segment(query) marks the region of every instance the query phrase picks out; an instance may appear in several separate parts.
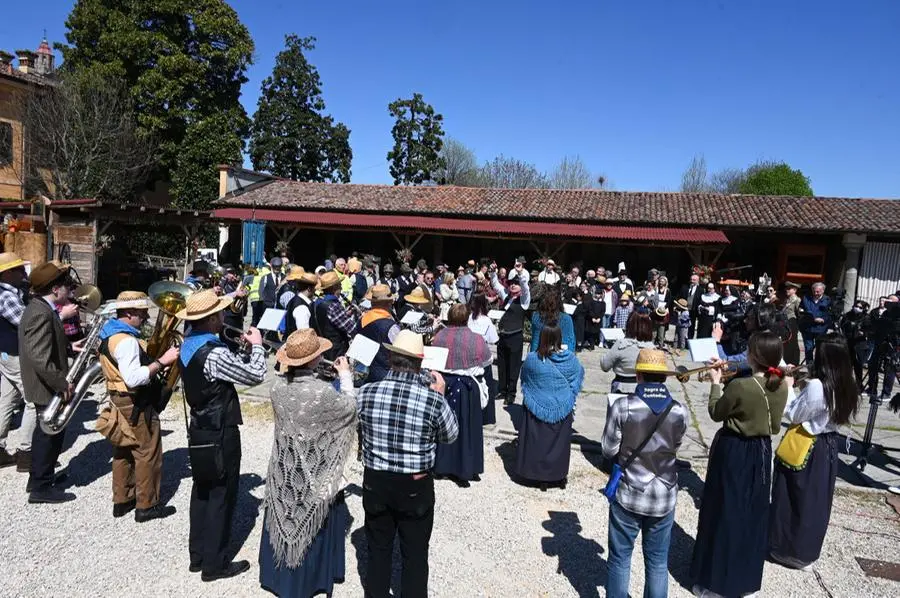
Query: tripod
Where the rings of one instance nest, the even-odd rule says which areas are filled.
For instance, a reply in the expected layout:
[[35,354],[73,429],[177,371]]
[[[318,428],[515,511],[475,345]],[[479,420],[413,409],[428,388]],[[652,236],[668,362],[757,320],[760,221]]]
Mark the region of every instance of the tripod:
[[[852,468],[858,468],[862,473],[868,463],[868,457],[873,447],[880,452],[900,452],[900,448],[891,448],[873,444],[872,438],[879,407],[884,403],[877,392],[871,392],[869,402],[869,411],[860,454],[851,464]],[[888,344],[888,351],[882,351],[883,346],[875,349],[881,351],[879,360],[874,364],[874,368],[868,368],[865,388],[869,386],[869,381],[874,377],[875,384],[870,387],[877,390],[877,381],[880,370],[887,374],[887,369],[883,366],[893,365],[895,373],[898,353],[892,345]]]

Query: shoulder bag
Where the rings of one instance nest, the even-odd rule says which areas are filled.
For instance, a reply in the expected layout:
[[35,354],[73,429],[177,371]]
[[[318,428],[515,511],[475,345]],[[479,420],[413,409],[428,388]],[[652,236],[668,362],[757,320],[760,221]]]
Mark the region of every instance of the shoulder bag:
[[656,420],[651,430],[646,437],[641,443],[629,456],[625,463],[621,465],[617,463],[614,464],[608,481],[603,493],[610,502],[614,501],[624,472],[635,460],[640,454],[647,444],[657,431],[659,426],[669,413],[675,404],[675,400],[672,400]]

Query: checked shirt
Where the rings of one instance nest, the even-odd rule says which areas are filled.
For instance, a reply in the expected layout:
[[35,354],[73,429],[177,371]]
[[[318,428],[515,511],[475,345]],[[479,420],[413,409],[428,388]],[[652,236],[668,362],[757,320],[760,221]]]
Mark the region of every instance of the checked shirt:
[[427,472],[433,467],[437,442],[450,443],[456,440],[458,433],[458,425],[455,415],[442,395],[429,387],[427,381],[419,374],[390,371],[382,381],[365,385],[360,389],[357,400],[359,419],[362,433],[363,462],[366,467],[374,470],[408,474]]

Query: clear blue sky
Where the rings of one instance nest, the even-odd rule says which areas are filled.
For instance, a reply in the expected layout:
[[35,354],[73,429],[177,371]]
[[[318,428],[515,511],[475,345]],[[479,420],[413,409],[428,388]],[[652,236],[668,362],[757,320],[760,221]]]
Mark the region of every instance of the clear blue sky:
[[[354,182],[390,182],[385,155],[391,144],[388,102],[417,90],[444,115],[446,133],[468,144],[482,161],[503,153],[549,169],[564,155],[579,154],[592,169],[603,174],[620,190],[678,190],[681,174],[694,154],[704,154],[711,170],[745,166],[759,159],[780,159],[808,174],[818,195],[900,198],[900,0],[587,0],[560,2],[512,0],[434,2],[423,0],[370,1],[235,0],[231,2],[255,39],[256,51],[243,98],[249,114],[254,113],[261,80],[268,74],[286,33],[317,36],[319,45],[309,58],[320,70],[328,112],[351,128]],[[0,48],[37,47],[44,27],[53,41],[61,41],[72,0],[45,0],[39,4],[3,1]]]

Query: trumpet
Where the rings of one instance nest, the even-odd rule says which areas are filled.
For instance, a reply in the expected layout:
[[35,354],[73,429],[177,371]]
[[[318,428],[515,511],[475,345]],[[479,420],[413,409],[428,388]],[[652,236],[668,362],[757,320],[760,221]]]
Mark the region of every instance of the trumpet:
[[[239,349],[241,352],[245,352],[249,349],[248,344],[243,337],[245,331],[239,328],[226,323],[222,323],[223,329],[239,334]],[[279,349],[283,344],[283,342],[270,341],[264,338],[262,340],[262,344],[270,349],[275,350]]]
[[[332,381],[338,378],[338,374],[334,367],[334,362],[323,357],[319,361],[316,367],[315,372],[318,377],[326,381]],[[365,383],[368,377],[369,372],[367,367],[357,362],[353,359],[348,357],[352,372],[354,383],[354,387],[358,387]]]
[[689,369],[684,366],[678,366],[676,369],[676,378],[679,382],[686,383],[694,373],[698,375],[698,380],[700,379],[700,375],[714,369],[724,369],[722,376],[723,380],[729,380],[737,374],[737,369],[733,367],[727,362],[713,364],[708,364],[697,368]]

